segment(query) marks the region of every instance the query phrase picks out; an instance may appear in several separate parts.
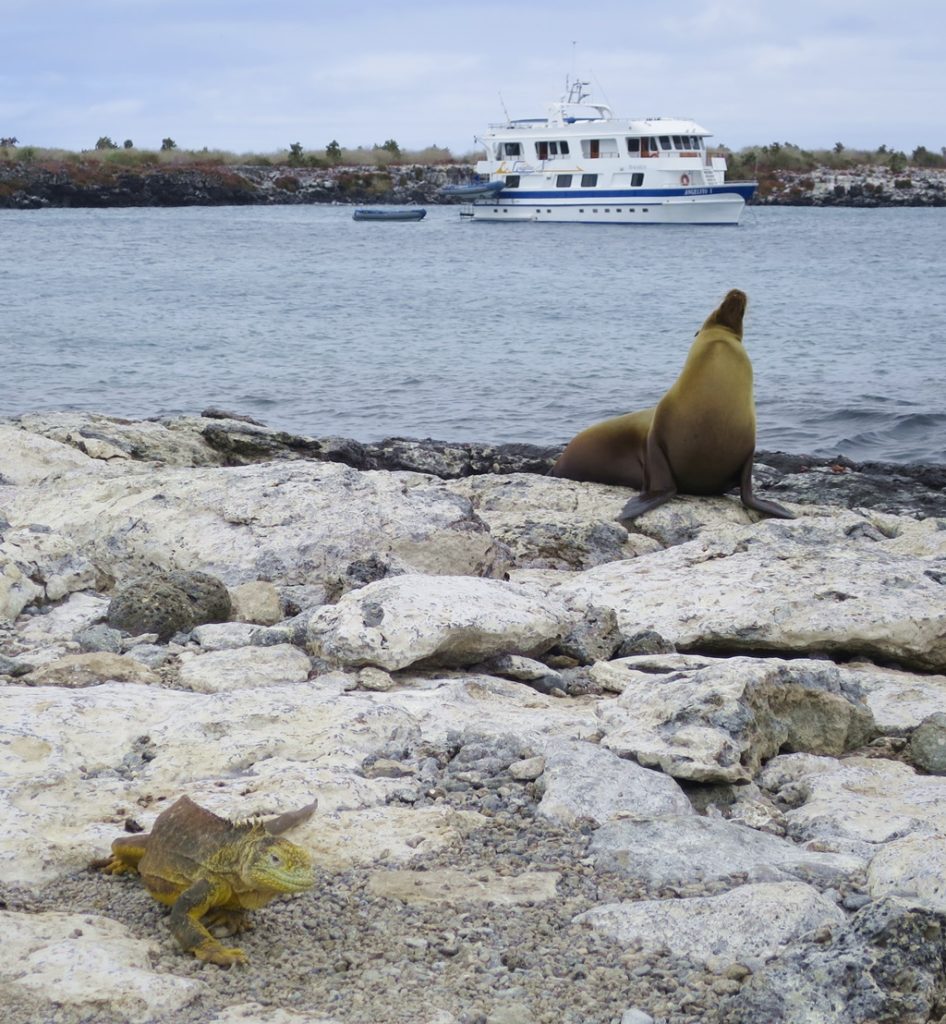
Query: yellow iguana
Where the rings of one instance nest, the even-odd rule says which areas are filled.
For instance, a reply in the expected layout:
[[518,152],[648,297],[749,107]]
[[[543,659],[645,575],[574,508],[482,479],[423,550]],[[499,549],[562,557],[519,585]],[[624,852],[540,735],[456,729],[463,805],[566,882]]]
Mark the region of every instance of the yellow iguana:
[[302,892],[315,883],[309,853],[280,835],[313,815],[318,801],[268,821],[231,822],[205,809],[184,796],[156,817],[151,833],[123,836],[112,842],[112,857],[94,864],[110,874],[138,873],[153,898],[171,907],[170,930],[179,943],[199,959],[221,965],[245,962],[246,956],[241,949],[224,947],[207,928],[224,925],[226,935],[235,935],[252,927],[245,912],[262,907],[277,895]]

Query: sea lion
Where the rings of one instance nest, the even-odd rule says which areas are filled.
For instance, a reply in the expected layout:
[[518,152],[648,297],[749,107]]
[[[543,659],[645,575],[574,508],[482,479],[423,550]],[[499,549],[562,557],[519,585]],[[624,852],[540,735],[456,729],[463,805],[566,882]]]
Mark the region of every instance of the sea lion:
[[692,344],[681,374],[656,407],[610,419],[583,430],[571,441],[550,471],[551,475],[577,480],[631,486],[643,492],[627,503],[618,519],[624,523],[667,501],[677,493],[716,496],[738,485],[744,506],[780,518],[794,518],[793,514],[782,506],[753,496],[751,474],[755,442],[755,419],[751,363],[742,345],[742,328],[747,300],[743,292],[731,289],[719,307],[707,318]]
[[628,501],[618,519],[625,523],[668,501],[676,494],[719,495],[739,485],[742,504],[746,507],[777,518],[795,518],[791,512],[779,504],[756,497],[752,490],[752,469],[756,432],[752,364],[742,344],[743,322],[748,297],[741,290],[730,290],[719,307],[708,317],[694,339],[680,375],[655,408],[645,446],[642,494]]
[[585,429],[573,438],[549,472],[549,475],[587,482],[596,482],[642,488],[646,440],[654,412],[654,407],[637,412],[629,413],[609,419]]

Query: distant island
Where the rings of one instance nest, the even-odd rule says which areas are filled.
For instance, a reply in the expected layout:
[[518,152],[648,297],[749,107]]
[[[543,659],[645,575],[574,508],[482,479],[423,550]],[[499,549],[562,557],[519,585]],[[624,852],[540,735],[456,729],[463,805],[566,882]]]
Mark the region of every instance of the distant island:
[[[368,149],[345,150],[333,141],[320,153],[306,153],[298,142],[278,154],[264,156],[178,150],[172,139],[164,139],[160,150],[138,150],[128,140],[120,147],[103,136],[92,150],[77,153],[18,145],[14,138],[0,139],[0,209],[146,207],[296,204],[443,204],[459,202],[439,193],[444,184],[463,184],[473,179],[476,153],[457,156],[435,145],[419,152],[403,152],[394,139]],[[728,159],[730,180],[758,180],[754,205],[881,207],[926,207],[946,205],[946,148],[938,155],[920,146],[910,156],[883,146],[872,152],[847,149],[839,142],[829,151],[806,151],[786,142],[732,152],[723,147],[717,151]]]

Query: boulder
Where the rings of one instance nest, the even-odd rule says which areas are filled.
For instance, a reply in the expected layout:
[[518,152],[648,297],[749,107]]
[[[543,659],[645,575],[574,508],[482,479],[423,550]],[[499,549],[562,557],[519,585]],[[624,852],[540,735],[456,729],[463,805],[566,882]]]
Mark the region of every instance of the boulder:
[[568,614],[560,602],[526,587],[495,580],[452,577],[429,577],[412,575],[377,581],[343,596],[337,604],[316,609],[308,623],[308,644],[312,653],[335,664],[353,666],[373,665],[393,672],[415,664],[470,665],[501,654],[537,655],[549,649],[564,631]]
[[178,675],[179,683],[187,689],[205,693],[215,693],[227,690],[263,688],[288,683],[306,681],[310,671],[310,661],[304,652],[288,643],[265,647],[245,647],[224,649],[196,655],[182,655]]
[[775,757],[762,771],[759,783],[777,799],[789,805],[784,817],[792,837],[799,841],[816,841],[859,852],[874,852],[875,846],[910,835],[946,834],[946,778],[919,775],[905,763],[879,758],[851,757],[841,760],[804,754],[788,754]]
[[886,1021],[902,1024],[924,1024],[939,1017],[946,972],[943,965],[944,917],[929,910],[912,908],[895,899],[889,898],[868,905],[856,913],[847,927],[832,930],[831,940],[820,944],[799,943],[753,973],[739,993],[724,1008],[724,1019],[730,1024],[758,1024],[763,1021],[806,1022],[812,1024],[859,1024]]
[[53,686],[78,688],[98,685],[108,682],[116,682],[152,685],[160,683],[160,678],[156,673],[129,656],[105,651],[99,651],[65,656],[41,666],[24,677],[24,682],[34,687]]
[[156,943],[137,939],[119,922],[100,915],[51,912],[27,915],[0,910],[0,939],[5,953],[0,964],[0,989],[6,1013],[15,1013],[17,1006],[34,1007],[34,1020],[51,1020],[65,1008],[85,1018],[102,1012],[134,1024],[170,1018],[207,992],[207,985],[195,978],[185,978],[155,970],[152,961],[157,949]]
[[576,575],[555,589],[564,600],[614,608],[624,634],[653,630],[682,650],[735,652],[860,653],[928,671],[946,669],[946,619],[943,615],[944,590],[937,577],[936,560],[896,552],[879,531],[862,531],[857,526],[870,520],[844,514],[788,520],[765,520],[754,525],[701,534],[699,538],[646,557],[608,563]]
[[651,888],[672,887],[677,888],[728,880],[734,883],[796,880],[839,886],[864,868],[866,860],[857,857],[815,852],[793,842],[721,818],[703,817],[691,813],[683,816],[671,815],[649,819],[611,821],[603,825],[593,836],[590,848],[599,870],[619,872],[641,880]]
[[661,815],[686,815],[694,813],[686,796],[675,781],[667,776],[618,757],[609,751],[589,742],[557,740],[544,746],[545,769],[542,779],[544,793],[538,808],[539,813],[558,823],[573,826],[584,820],[599,826],[622,816],[647,817]]
[[33,538],[35,579],[62,576],[62,549],[78,553],[119,580],[159,570],[197,570],[214,575],[230,587],[266,579],[281,588],[322,586],[343,587],[349,565],[371,553],[398,571],[491,575],[501,573],[507,556],[462,497],[448,493],[442,484],[410,474],[362,473],[334,464],[290,462],[221,469],[154,469],[135,463],[127,473],[103,478],[75,472],[58,480],[55,488],[25,485],[14,490],[6,509],[11,523],[42,523],[46,532]]
[[894,839],[879,850],[872,858],[867,875],[869,891],[874,898],[879,899],[888,896],[897,896],[902,903],[925,908],[946,916],[946,835],[913,835],[900,839]]
[[665,947],[674,955],[705,962],[712,957],[732,960],[756,959],[776,955],[787,945],[808,933],[827,927],[838,929],[843,926],[845,915],[835,904],[808,885],[795,881],[743,885],[716,896],[642,901],[598,906],[577,916],[575,922],[589,926],[624,946],[635,944],[651,951]]
[[624,659],[599,666],[593,674],[610,689],[621,690],[619,697],[601,702],[597,708],[603,731],[602,744],[620,755],[660,769],[677,778],[703,782],[737,782],[750,780],[763,762],[783,749],[838,755],[863,743],[871,735],[873,719],[854,693],[844,693],[841,677],[835,665],[824,661],[740,658],[712,659],[678,655],[644,656]]

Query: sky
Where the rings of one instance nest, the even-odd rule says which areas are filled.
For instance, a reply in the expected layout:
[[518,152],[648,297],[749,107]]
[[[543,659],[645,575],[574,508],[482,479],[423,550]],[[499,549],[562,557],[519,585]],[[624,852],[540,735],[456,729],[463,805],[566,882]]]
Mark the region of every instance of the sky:
[[155,150],[169,136],[180,148],[270,154],[296,143],[316,155],[333,139],[348,149],[395,140],[405,151],[438,144],[461,156],[476,151],[475,135],[504,118],[538,116],[564,93],[567,75],[589,81],[593,98],[609,103],[618,116],[689,116],[734,150],[779,141],[809,149],[846,148],[939,149],[946,145],[946,3],[941,0],[570,0],[347,0],[0,0],[0,134],[26,145],[74,150],[91,149],[101,136]]

